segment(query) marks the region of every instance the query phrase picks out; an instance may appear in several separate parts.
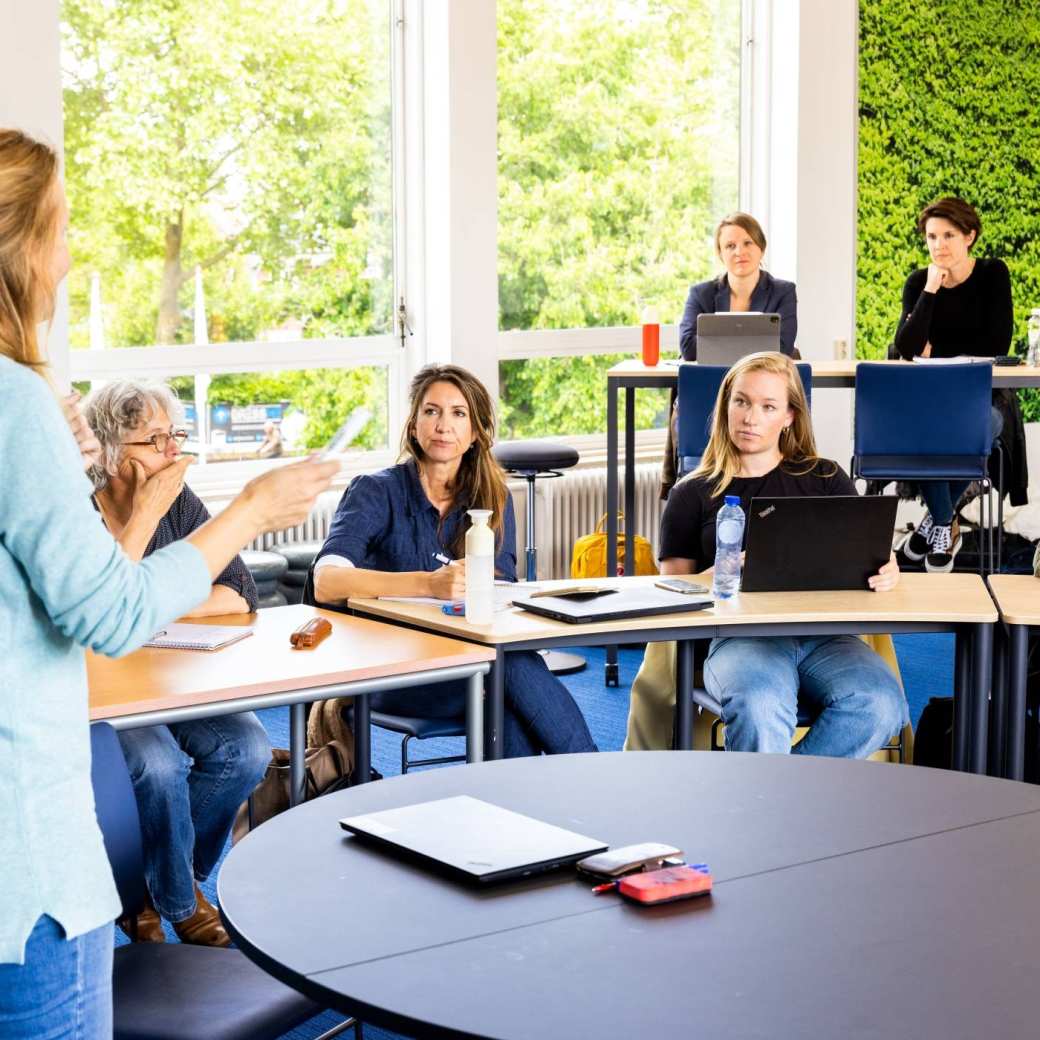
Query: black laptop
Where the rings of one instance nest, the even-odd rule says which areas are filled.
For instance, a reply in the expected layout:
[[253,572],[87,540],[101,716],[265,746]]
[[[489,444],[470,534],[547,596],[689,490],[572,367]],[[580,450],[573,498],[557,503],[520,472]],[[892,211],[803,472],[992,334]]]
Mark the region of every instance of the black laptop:
[[608,848],[605,843],[471,797],[462,795],[341,819],[339,826],[364,840],[466,882],[484,884],[526,877],[551,871]]
[[586,596],[559,596],[513,597],[512,604],[527,611],[571,624],[585,624],[701,610],[711,607],[714,601],[710,594],[699,596],[673,592],[655,587],[643,586],[619,589],[605,589],[603,593]]
[[898,498],[894,496],[851,496],[753,498],[747,518],[746,560],[740,589],[747,592],[846,590],[867,588],[867,578],[875,573],[890,559]]

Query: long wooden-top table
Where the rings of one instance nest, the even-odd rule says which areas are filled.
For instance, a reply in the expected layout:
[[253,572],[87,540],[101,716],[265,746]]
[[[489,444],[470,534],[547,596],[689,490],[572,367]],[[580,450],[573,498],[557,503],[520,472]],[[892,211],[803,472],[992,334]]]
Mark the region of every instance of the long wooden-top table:
[[[467,678],[467,755],[470,761],[482,760],[483,677],[495,657],[494,652],[467,642],[307,606],[270,607],[251,615],[230,615],[197,620],[201,623],[251,627],[254,635],[213,652],[145,647],[119,660],[88,653],[87,662],[90,720],[106,720],[119,729],[170,723],[283,705],[290,705],[291,793],[294,803],[303,793],[307,702],[334,697],[354,697],[355,773],[359,780],[368,780],[371,770],[368,693]],[[333,633],[313,649],[294,650],[288,638],[297,627],[316,616],[329,620]]]
[[[992,629],[998,613],[982,579],[975,574],[908,573],[892,592],[857,591],[790,593],[743,593],[710,609],[574,626],[513,608],[496,612],[491,625],[471,626],[464,618],[445,615],[437,605],[382,599],[352,599],[348,605],[357,614],[495,647],[495,660],[488,678],[488,698],[485,715],[486,755],[499,758],[504,694],[504,654],[521,650],[584,645],[609,645],[669,640],[677,641],[677,729],[680,747],[691,747],[693,720],[693,644],[698,640],[729,636],[810,635],[878,633],[953,632],[957,635],[956,719],[955,766],[985,772]],[[654,583],[653,577],[627,577],[595,581],[625,589]],[[542,589],[574,585],[571,581],[537,582]]]
[[[617,523],[618,503],[619,421],[618,398],[620,390],[625,392],[625,447],[624,512],[626,517],[635,516],[635,394],[638,388],[669,388],[677,386],[679,365],[675,362],[663,362],[656,366],[647,366],[637,359],[620,362],[607,371],[608,414],[607,421],[607,574],[616,573],[618,536]],[[812,368],[812,384],[814,388],[854,388],[857,365],[864,362],[856,360],[805,360]],[[993,388],[1040,387],[1040,367],[993,365]],[[627,523],[625,537],[625,560],[633,559],[634,548],[633,539],[634,525]],[[867,361],[867,363],[899,366],[909,364],[903,360]]]

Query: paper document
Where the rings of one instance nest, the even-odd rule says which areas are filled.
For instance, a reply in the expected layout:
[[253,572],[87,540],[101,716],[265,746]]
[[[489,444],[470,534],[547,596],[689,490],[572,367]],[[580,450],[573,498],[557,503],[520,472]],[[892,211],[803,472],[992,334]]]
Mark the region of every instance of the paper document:
[[915,356],[912,362],[920,364],[935,364],[940,365],[947,364],[967,364],[978,363],[993,364],[995,360],[991,357],[959,355],[952,357],[929,357]]
[[149,647],[187,649],[213,651],[253,635],[253,629],[239,626],[223,626],[183,623],[172,623],[157,632],[143,645]]

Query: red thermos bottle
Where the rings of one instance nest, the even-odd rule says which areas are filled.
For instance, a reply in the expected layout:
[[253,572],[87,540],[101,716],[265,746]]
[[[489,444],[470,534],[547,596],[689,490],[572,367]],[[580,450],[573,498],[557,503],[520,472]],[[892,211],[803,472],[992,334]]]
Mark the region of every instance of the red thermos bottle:
[[654,367],[659,363],[660,353],[660,326],[658,313],[656,307],[646,307],[643,313],[642,320],[642,361],[645,366]]

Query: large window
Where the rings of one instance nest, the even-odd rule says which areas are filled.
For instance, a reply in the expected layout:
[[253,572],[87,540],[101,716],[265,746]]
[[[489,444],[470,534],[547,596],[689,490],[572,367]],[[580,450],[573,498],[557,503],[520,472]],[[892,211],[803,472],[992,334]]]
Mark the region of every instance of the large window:
[[[63,77],[67,187],[73,216],[69,238],[75,263],[69,280],[72,369],[77,380],[118,374],[174,376],[179,394],[194,407],[195,430],[211,460],[249,455],[252,408],[262,406],[282,424],[290,450],[323,447],[351,416],[351,447],[367,449],[387,447],[389,369],[399,362],[394,333],[394,210],[392,194],[392,25],[388,0],[260,0],[64,0],[62,7]],[[222,430],[232,412],[240,421]]]
[[[611,336],[589,337],[585,356],[557,356],[545,336],[532,337],[527,350],[523,333],[529,330],[605,328],[636,325],[645,306],[655,305],[664,324],[678,323],[689,286],[714,272],[712,231],[720,216],[738,207],[742,0],[498,0],[499,307],[502,350],[511,358],[500,363],[503,423],[510,436],[593,433],[605,429],[604,371],[622,357],[607,346]],[[643,391],[639,396],[638,422],[643,428],[664,423],[666,398]]]

